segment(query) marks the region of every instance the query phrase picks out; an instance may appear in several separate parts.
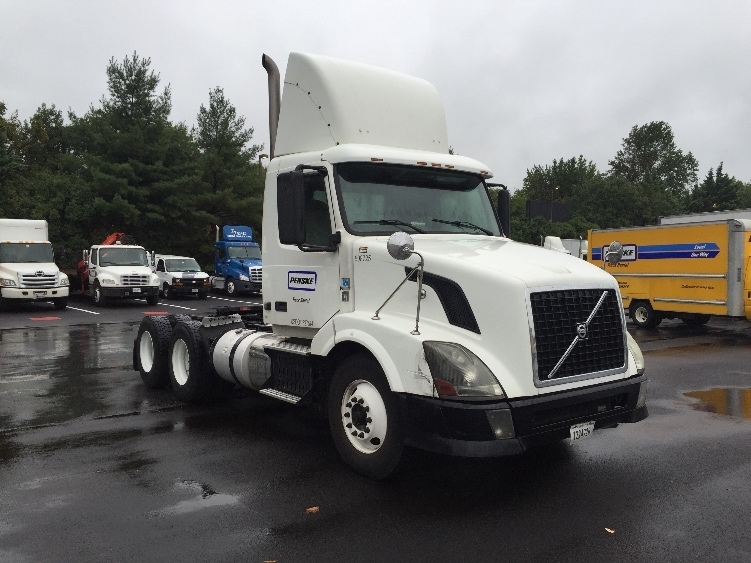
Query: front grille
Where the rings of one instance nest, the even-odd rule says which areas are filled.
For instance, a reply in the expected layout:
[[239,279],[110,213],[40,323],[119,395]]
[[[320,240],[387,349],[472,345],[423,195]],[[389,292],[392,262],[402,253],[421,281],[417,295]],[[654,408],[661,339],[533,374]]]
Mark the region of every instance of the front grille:
[[47,288],[57,286],[57,273],[42,273],[40,276],[36,273],[30,273],[28,274],[20,274],[20,283],[22,288]]
[[[536,347],[536,377],[542,383],[551,380],[585,375],[600,372],[623,369],[626,361],[625,343],[620,305],[614,289],[577,289],[540,292],[530,294]],[[607,295],[599,309],[588,325],[585,338],[580,339],[576,327],[587,320],[605,291]],[[558,370],[549,378],[552,371],[575,340],[576,345]]]
[[250,278],[251,282],[256,283],[262,283],[262,267],[249,267]]
[[192,288],[195,287],[203,287],[203,281],[205,281],[201,278],[182,278],[182,280],[183,286]]
[[123,275],[121,278],[121,282],[123,286],[143,286],[148,285],[149,277],[145,275]]

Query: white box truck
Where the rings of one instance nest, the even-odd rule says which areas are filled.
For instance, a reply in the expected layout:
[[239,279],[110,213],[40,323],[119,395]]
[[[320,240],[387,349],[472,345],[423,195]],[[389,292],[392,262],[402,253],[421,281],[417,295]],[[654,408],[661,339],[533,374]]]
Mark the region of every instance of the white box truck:
[[[217,309],[216,314],[200,317],[146,316],[134,341],[133,362],[147,387],[170,385],[180,400],[201,400],[222,384],[243,386],[270,397],[298,405],[314,405],[326,412],[335,445],[345,463],[371,478],[384,478],[395,472],[406,446],[461,456],[489,457],[518,454],[536,445],[562,439],[579,440],[598,430],[647,417],[645,364],[638,347],[627,334],[618,285],[610,274],[582,260],[507,239],[507,208],[498,217],[487,192],[490,168],[471,158],[449,154],[443,106],[435,88],[425,81],[386,70],[325,57],[294,53],[289,58],[281,103],[277,67],[266,55],[262,60],[269,74],[271,150],[263,207],[263,303],[257,307]],[[607,258],[618,261],[618,246],[614,242]]]
[[67,275],[61,272],[55,263],[53,249],[48,237],[48,225],[46,220],[16,219],[2,218],[0,222],[0,305],[12,302],[51,301],[56,309],[66,309],[69,293],[69,280]]

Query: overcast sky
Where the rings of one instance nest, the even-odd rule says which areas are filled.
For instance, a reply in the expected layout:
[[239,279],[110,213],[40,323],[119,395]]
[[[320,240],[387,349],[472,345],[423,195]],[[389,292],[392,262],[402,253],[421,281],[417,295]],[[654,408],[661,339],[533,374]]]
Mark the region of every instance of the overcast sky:
[[255,132],[253,141],[268,146],[267,76],[260,62],[264,51],[275,60],[284,76],[289,51],[300,51],[363,62],[423,78],[434,84],[443,98],[450,144],[457,153],[478,159],[491,167],[496,181],[520,188],[527,168],[582,155],[604,172],[632,127],[663,119],[672,126],[678,148],[697,157],[702,178],[723,160],[725,172],[745,182],[751,181],[751,6],[750,0],[642,0],[396,1],[335,0],[297,1],[214,0],[207,2],[180,0],[127,0],[119,2],[79,0],[0,0],[0,99],[24,121],[43,103],[82,115],[106,93],[106,67],[111,57],[119,61],[137,51],[172,89],[172,120],[192,125],[201,104],[208,105],[208,92],[218,85]]

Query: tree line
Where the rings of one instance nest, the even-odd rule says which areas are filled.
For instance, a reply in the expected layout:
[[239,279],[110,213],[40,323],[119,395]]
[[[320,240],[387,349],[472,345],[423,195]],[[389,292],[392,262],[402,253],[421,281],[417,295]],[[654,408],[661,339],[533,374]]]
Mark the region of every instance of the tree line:
[[[565,238],[586,238],[588,229],[654,225],[660,216],[689,213],[751,208],[751,183],[744,183],[724,172],[722,162],[708,172],[702,181],[698,181],[699,164],[691,152],[685,153],[676,145],[672,128],[665,121],[655,121],[641,126],[634,126],[609,164],[608,172],[600,172],[594,163],[583,157],[555,160],[549,165],[536,165],[528,169],[521,188],[511,195],[511,236],[516,240],[540,245],[541,237],[549,235]],[[572,220],[560,223],[538,217],[528,220],[526,216],[526,204],[528,200],[566,203],[571,211]]]
[[[252,143],[253,132],[218,86],[209,92],[208,105],[199,107],[194,128],[170,121],[171,86],[159,90],[160,76],[150,69],[151,61],[135,53],[121,62],[111,59],[106,69],[108,94],[81,116],[69,110],[66,121],[61,110],[43,103],[30,119],[23,122],[0,101],[0,217],[47,219],[51,240],[63,254],[58,263],[73,268],[83,249],[101,241],[111,232],[126,232],[148,249],[196,257],[204,267],[212,264],[214,225],[233,224],[251,225],[260,237],[265,170],[257,159],[264,146]],[[751,207],[751,185],[727,175],[721,162],[699,182],[697,159],[677,148],[671,127],[661,120],[632,128],[605,173],[582,156],[528,168],[522,187],[511,195],[511,237],[517,240],[539,245],[541,236],[554,235],[566,238],[586,237],[588,229],[656,224],[658,216]],[[543,218],[526,219],[527,200],[553,201],[569,204],[572,220],[556,224]]]
[[103,240],[112,231],[133,235],[139,244],[159,252],[195,256],[203,266],[213,263],[214,225],[233,224],[251,225],[260,236],[263,189],[265,172],[258,159],[263,145],[252,144],[253,127],[247,127],[219,86],[209,92],[208,105],[199,107],[194,128],[170,121],[171,90],[169,85],[160,90],[160,76],[150,69],[151,61],[135,53],[121,62],[111,59],[106,69],[108,94],[81,116],[69,110],[67,122],[56,105],[42,104],[30,119],[22,121],[0,101],[0,217],[47,219],[61,267],[73,267],[84,249]]

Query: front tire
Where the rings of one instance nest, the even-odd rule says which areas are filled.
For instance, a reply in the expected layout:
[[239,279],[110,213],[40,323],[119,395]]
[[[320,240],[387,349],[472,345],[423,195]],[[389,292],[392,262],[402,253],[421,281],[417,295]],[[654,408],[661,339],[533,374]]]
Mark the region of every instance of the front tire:
[[199,330],[201,323],[197,321],[179,322],[172,335],[169,346],[168,357],[169,377],[174,393],[179,400],[186,402],[200,402],[210,397],[211,375],[205,361]]
[[147,316],[142,319],[134,346],[135,364],[146,387],[152,389],[162,388],[170,381],[167,367],[167,351],[170,341],[172,328],[168,318],[163,316]]
[[680,317],[684,324],[688,326],[696,327],[705,325],[710,319],[710,315],[704,314],[692,314]]
[[53,299],[53,303],[56,310],[62,310],[66,309],[67,305],[68,299],[67,297],[63,297],[61,298],[57,298]]
[[101,286],[97,283],[95,283],[93,291],[94,304],[99,307],[103,307],[107,304],[107,300],[102,290]]
[[153,306],[158,304],[159,300],[159,298],[158,293],[154,295],[150,295],[146,297],[146,301],[149,306]]
[[228,277],[225,283],[225,291],[227,295],[232,297],[236,296],[238,292],[237,287],[235,280],[231,277]]
[[162,293],[164,298],[167,299],[172,299],[174,296],[170,287],[168,283],[165,282],[163,286]]
[[358,354],[347,359],[339,365],[335,372],[329,389],[328,404],[329,422],[334,443],[342,459],[357,472],[374,479],[385,479],[397,471],[404,449],[404,435],[395,395],[391,391],[382,369],[376,360],[365,354]]

